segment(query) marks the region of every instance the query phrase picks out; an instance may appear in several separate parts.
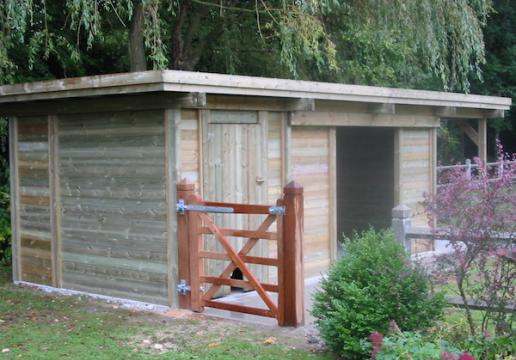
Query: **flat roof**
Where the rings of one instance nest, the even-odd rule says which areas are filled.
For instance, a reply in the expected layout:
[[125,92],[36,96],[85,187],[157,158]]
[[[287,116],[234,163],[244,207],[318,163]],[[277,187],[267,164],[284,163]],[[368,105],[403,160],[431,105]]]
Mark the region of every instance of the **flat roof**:
[[10,103],[43,100],[123,94],[132,94],[150,92],[172,92],[187,93],[194,92],[210,94],[238,95],[326,100],[372,103],[381,103],[483,109],[510,110],[511,98],[444,92],[343,84],[233,75],[167,70],[101,75],[24,83],[0,86],[0,103]]

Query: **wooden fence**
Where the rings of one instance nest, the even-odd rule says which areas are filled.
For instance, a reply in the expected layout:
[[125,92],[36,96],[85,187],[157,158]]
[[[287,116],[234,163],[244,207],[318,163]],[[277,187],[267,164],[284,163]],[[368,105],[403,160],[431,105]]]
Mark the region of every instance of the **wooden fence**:
[[[449,236],[444,229],[440,231],[438,229],[433,231],[429,228],[416,227],[412,227],[411,218],[411,209],[404,205],[400,205],[392,209],[392,223],[391,227],[394,234],[398,241],[404,246],[406,250],[413,258],[423,263],[426,267],[430,267],[435,260],[435,256],[452,252],[451,248],[446,249],[444,245],[440,250],[436,250],[415,254],[412,253],[412,241],[418,239],[425,239],[433,242],[440,241],[445,243],[449,241]],[[516,234],[512,233],[501,233],[494,237],[494,241],[515,243],[516,238]],[[461,298],[457,297],[447,297],[446,299],[449,305],[462,308],[464,305]],[[485,310],[488,306],[484,303],[471,301],[468,305],[471,309],[478,310]],[[515,303],[507,305],[502,311],[511,312],[515,312]]]
[[[448,172],[453,171],[460,169],[465,171],[467,177],[470,178],[479,172],[479,164],[473,162],[469,159],[466,159],[464,164],[449,165],[443,166],[436,166],[437,184],[437,188],[448,185],[449,184],[441,182],[447,177],[443,176]],[[503,175],[505,170],[507,166],[516,166],[516,161],[500,161],[496,162],[489,162],[485,164],[486,169],[489,173],[493,175],[492,179],[494,180],[498,179]]]

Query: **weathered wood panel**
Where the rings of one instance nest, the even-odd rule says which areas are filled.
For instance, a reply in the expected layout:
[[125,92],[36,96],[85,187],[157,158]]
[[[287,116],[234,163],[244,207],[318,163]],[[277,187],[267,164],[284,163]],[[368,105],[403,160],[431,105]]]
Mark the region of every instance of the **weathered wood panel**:
[[63,256],[63,287],[96,293],[162,304],[168,304],[167,269],[167,252],[166,197],[165,192],[166,170],[164,127],[164,111],[146,111],[90,114],[63,116],[59,118],[59,159],[60,195],[62,211],[61,220],[61,237]]
[[51,233],[49,175],[49,152],[48,121],[47,117],[26,117],[18,119],[17,138],[17,166],[19,194],[18,223],[20,247],[19,259],[21,267],[21,280],[52,286]]
[[291,132],[290,165],[289,171],[291,179],[302,184],[304,188],[305,221],[304,226],[305,233],[304,240],[304,268],[306,277],[315,276],[328,269],[330,261],[330,215],[329,206],[330,174],[329,170],[330,158],[330,130],[326,128],[308,127],[293,127]]
[[[268,115],[266,140],[267,152],[267,183],[268,187],[267,204],[275,204],[278,199],[283,196],[283,163],[284,155],[283,151],[284,147],[282,136],[282,130],[285,114],[280,112],[269,112]],[[277,258],[277,242],[272,241],[267,243],[268,249],[268,256],[272,258]],[[269,267],[269,281],[274,282],[277,278],[277,267]],[[270,227],[270,231],[277,231],[276,222]]]
[[[204,200],[240,203],[266,203],[268,194],[267,181],[267,160],[264,145],[267,114],[262,112],[242,112],[210,111],[203,120],[203,196]],[[255,230],[264,217],[256,215],[212,215],[218,226],[230,228]],[[221,261],[213,260],[205,260],[205,273],[209,275],[218,276],[223,270],[227,264]],[[213,236],[205,236],[205,249],[219,252],[223,251],[222,247]],[[251,251],[250,255],[261,256],[268,252],[266,243],[260,243]],[[262,282],[267,272],[261,265],[252,265],[252,270]],[[231,243],[238,251],[244,244],[244,239],[232,238]],[[247,119],[258,115],[259,123],[247,123]],[[244,114],[242,123],[236,122],[238,115]],[[226,113],[231,122],[224,122],[224,117]],[[215,114],[218,120],[215,124],[211,119]]]
[[337,131],[337,156],[338,162],[337,166],[338,172],[337,180],[338,188],[337,194],[338,204],[338,236],[352,236],[355,231],[361,232],[371,226],[378,229],[389,228],[391,221],[391,211],[394,205],[394,130],[389,128],[339,127]]
[[196,191],[200,191],[200,180],[201,176],[200,163],[200,153],[201,149],[200,142],[200,131],[198,111],[183,109],[181,112],[181,119],[179,127],[179,150],[180,156],[178,157],[179,161],[179,168],[178,179],[186,179],[190,182],[195,184]]
[[433,183],[433,168],[434,164],[433,153],[433,138],[434,132],[430,129],[415,129],[403,128],[398,130],[396,145],[397,159],[397,174],[396,179],[398,191],[397,198],[397,203],[406,205],[411,208],[414,218],[413,222],[415,226],[426,226],[427,222],[420,203],[423,199],[423,193],[432,191]]

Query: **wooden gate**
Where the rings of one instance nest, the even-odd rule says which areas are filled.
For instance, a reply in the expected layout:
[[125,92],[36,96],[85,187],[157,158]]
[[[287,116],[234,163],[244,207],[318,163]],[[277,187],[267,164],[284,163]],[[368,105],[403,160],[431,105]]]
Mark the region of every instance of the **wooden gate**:
[[[199,312],[208,307],[276,318],[280,326],[296,326],[304,323],[304,289],[302,244],[303,230],[303,189],[299,184],[292,182],[285,186],[283,196],[273,205],[237,204],[205,201],[195,194],[193,184],[183,181],[177,184],[178,240],[179,307]],[[256,291],[267,308],[251,307],[212,299],[221,286],[233,286]],[[266,215],[265,219],[256,230],[221,228],[210,218],[210,213]],[[251,272],[248,263],[277,267],[277,284],[263,283]],[[277,258],[250,256],[250,252],[260,240],[277,242]],[[229,262],[219,276],[209,276],[204,273],[204,259],[214,259]],[[213,236],[222,247],[224,252],[205,251],[203,237],[207,235]],[[239,250],[232,246],[229,237],[239,237],[248,239]],[[231,276],[236,269],[241,270],[244,280],[232,279]],[[270,296],[271,291],[277,293],[277,304]],[[273,232],[269,230],[275,222],[277,226]]]

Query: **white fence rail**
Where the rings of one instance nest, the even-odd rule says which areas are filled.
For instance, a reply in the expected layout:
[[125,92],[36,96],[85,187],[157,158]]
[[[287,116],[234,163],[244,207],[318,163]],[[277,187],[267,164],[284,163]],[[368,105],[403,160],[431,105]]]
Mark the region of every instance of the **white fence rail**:
[[[476,163],[471,161],[470,159],[466,159],[465,163],[463,164],[440,166],[436,166],[437,184],[437,188],[447,185],[449,183],[441,182],[447,177],[443,176],[448,172],[459,170],[464,170],[468,178],[470,178],[478,173],[480,165]],[[498,179],[502,177],[507,166],[516,166],[516,161],[506,161],[490,162],[485,164],[487,172],[492,175],[491,179],[494,180]]]

